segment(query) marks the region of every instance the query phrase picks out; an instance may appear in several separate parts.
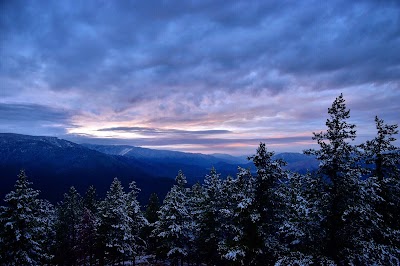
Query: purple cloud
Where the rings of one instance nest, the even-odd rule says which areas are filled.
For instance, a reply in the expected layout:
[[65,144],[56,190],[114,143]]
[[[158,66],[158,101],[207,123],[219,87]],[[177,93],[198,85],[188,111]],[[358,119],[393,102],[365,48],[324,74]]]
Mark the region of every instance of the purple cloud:
[[[220,146],[226,144],[225,140],[260,140],[277,137],[283,143],[290,143],[295,151],[307,144],[302,141],[291,141],[290,136],[304,136],[323,129],[327,109],[336,96],[343,92],[363,138],[371,137],[373,133],[373,116],[379,115],[390,123],[399,123],[400,81],[400,5],[398,1],[331,1],[325,4],[318,1],[251,2],[247,1],[201,1],[174,3],[158,1],[85,1],[81,3],[53,1],[28,2],[15,0],[1,2],[0,31],[0,104],[8,106],[3,111],[1,130],[25,133],[33,126],[38,134],[86,134],[94,137],[131,138],[133,133],[162,137],[175,136],[177,140],[170,140],[170,146],[192,144],[198,145],[196,149],[207,150],[207,140],[211,151],[218,141],[214,137],[218,134]],[[25,127],[21,120],[24,115],[31,118]],[[24,113],[22,106],[31,106],[34,110]],[[144,145],[162,145],[146,140]],[[186,142],[179,144],[179,138]]]

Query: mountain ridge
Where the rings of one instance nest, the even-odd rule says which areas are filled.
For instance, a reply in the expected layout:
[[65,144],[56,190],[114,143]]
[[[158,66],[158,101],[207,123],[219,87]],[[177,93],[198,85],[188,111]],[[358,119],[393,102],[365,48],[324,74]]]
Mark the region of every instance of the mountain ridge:
[[[255,170],[251,161],[246,161],[244,157],[237,157],[226,154],[218,154],[212,155],[163,150],[158,150],[126,145],[109,145],[79,144],[55,137],[22,135],[13,133],[0,133],[0,176],[2,185],[0,189],[1,196],[11,190],[20,169],[25,169],[37,188],[45,192],[51,200],[60,200],[59,196],[66,192],[69,187],[73,185],[83,194],[89,185],[94,185],[98,190],[100,195],[104,195],[114,177],[118,177],[126,188],[130,181],[135,181],[142,190],[142,201],[147,201],[146,197],[152,192],[157,192],[162,198],[173,183],[178,170],[182,170],[187,177],[189,183],[201,182],[206,174],[210,171],[211,167],[215,167],[223,179],[229,175],[236,175],[238,166]],[[288,169],[303,172],[308,168],[315,168],[308,156],[296,153],[282,153],[274,156],[283,159],[288,158],[290,162]]]

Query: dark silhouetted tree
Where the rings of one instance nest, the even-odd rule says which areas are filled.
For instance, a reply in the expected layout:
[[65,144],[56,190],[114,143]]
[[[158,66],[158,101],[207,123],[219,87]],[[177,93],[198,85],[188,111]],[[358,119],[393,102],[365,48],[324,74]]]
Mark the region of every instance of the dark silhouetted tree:
[[56,236],[56,255],[55,259],[58,264],[63,265],[77,265],[79,257],[79,236],[78,238],[79,225],[82,217],[83,209],[82,202],[82,198],[75,188],[71,187],[68,193],[64,194],[64,199],[57,207]]
[[143,230],[142,231],[142,237],[147,240],[147,249],[146,249],[148,254],[156,255],[157,253],[158,239],[159,238],[151,234],[154,229],[155,224],[159,219],[158,212],[160,208],[160,202],[157,194],[156,193],[152,193],[149,198],[149,201],[146,208],[144,215],[148,222],[148,224],[144,226]]
[[251,248],[253,255],[256,264],[271,263],[277,259],[275,255],[278,249],[276,236],[277,226],[277,221],[280,203],[276,194],[279,184],[287,178],[287,172],[281,168],[287,164],[281,160],[275,160],[272,158],[274,153],[267,150],[265,143],[260,143],[257,152],[254,156],[249,157],[253,162],[257,170],[257,174],[254,186],[255,192],[253,205],[259,216],[258,229],[258,233],[254,235],[253,247]]
[[355,237],[367,221],[360,215],[360,211],[368,205],[362,196],[362,185],[360,181],[362,174],[359,161],[359,154],[356,146],[350,144],[350,141],[354,141],[356,137],[355,125],[348,122],[350,116],[350,112],[347,108],[342,94],[335,99],[332,105],[328,110],[329,117],[326,122],[327,132],[314,133],[314,138],[320,146],[319,150],[312,149],[304,152],[307,154],[315,155],[320,162],[319,173],[321,178],[326,182],[329,199],[328,204],[324,207],[327,211],[326,227],[327,231],[325,254],[337,263],[342,264],[350,263],[351,255],[348,251],[350,250],[354,251],[359,241]]
[[364,256],[356,259],[362,263],[365,263],[364,258],[368,258],[376,263],[388,265],[399,265],[400,249],[400,174],[399,168],[400,164],[400,149],[394,145],[396,138],[394,137],[398,132],[396,124],[392,125],[385,124],[383,120],[375,117],[377,136],[373,139],[359,146],[364,150],[364,158],[369,170],[372,168],[369,178],[364,181],[364,194],[368,200],[369,212],[363,210],[363,215],[368,215],[369,221],[369,226],[365,228],[365,235],[370,236],[359,239],[360,247]]
[[212,263],[221,264],[219,262],[221,258],[218,248],[219,243],[223,237],[221,230],[221,218],[220,211],[224,206],[220,205],[223,203],[222,196],[222,181],[213,166],[210,173],[205,176],[203,188],[199,197],[195,195],[195,199],[199,199],[197,202],[199,203],[196,209],[199,210],[193,216],[198,218],[196,228],[199,228],[198,241],[198,252],[200,257],[209,264]]
[[98,210],[99,203],[97,199],[96,190],[93,186],[90,186],[86,193],[83,199],[83,210],[81,218],[78,227],[78,236],[79,248],[80,264],[88,265],[96,265],[96,251],[99,245],[98,230],[99,223]]

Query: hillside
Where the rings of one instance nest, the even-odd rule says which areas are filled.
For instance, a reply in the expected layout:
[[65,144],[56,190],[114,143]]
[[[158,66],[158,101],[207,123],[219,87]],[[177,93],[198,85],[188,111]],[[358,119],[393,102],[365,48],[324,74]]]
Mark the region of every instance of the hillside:
[[69,187],[73,185],[82,193],[86,190],[88,186],[94,185],[98,191],[99,195],[104,195],[114,177],[118,177],[126,187],[130,181],[135,180],[144,193],[141,193],[142,198],[147,200],[148,196],[151,191],[158,192],[164,195],[174,181],[170,179],[152,176],[141,170],[142,167],[139,162],[133,159],[120,156],[114,156],[95,151],[71,142],[53,137],[41,137],[2,133],[0,136],[0,176],[1,182],[0,193],[0,197],[3,198],[5,193],[11,190],[20,169],[25,169],[36,188],[40,189],[47,198],[53,201],[59,200],[62,195]]
[[[141,189],[140,200],[146,204],[150,192],[157,192],[162,198],[173,183],[178,170],[182,170],[187,177],[189,184],[193,184],[198,181],[202,182],[205,175],[209,173],[210,169],[214,166],[224,179],[228,175],[235,176],[237,172],[237,167],[251,168],[255,172],[254,166],[243,157],[236,157],[224,154],[207,155],[195,153],[188,153],[164,150],[158,150],[122,145],[100,145],[84,144],[80,145],[72,142],[54,137],[31,136],[7,133],[0,133],[0,176],[1,182],[0,197],[11,190],[20,169],[25,169],[28,175],[38,189],[42,191],[46,197],[53,201],[60,200],[61,195],[71,186],[75,186],[82,194],[91,185],[95,186],[101,196],[105,193],[114,177],[118,177],[126,188],[131,180],[135,180]],[[312,170],[317,167],[317,163],[314,159],[299,153],[282,153],[274,156],[288,162],[287,169],[304,173],[307,169]]]

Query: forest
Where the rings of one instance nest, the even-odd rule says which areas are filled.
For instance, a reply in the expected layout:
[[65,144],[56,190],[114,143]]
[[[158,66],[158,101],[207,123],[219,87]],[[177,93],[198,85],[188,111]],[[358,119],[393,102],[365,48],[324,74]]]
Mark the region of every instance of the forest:
[[133,181],[126,190],[116,177],[112,183],[105,197],[101,199],[97,197],[95,187],[90,187],[82,197],[73,186],[64,195],[63,200],[55,205],[40,197],[40,193],[29,180],[25,172],[21,170],[13,190],[6,195],[0,209],[0,265],[130,265],[142,263],[146,265],[348,265],[400,265],[400,150],[395,144],[398,125],[387,124],[381,119],[375,116],[376,136],[361,144],[353,144],[356,139],[356,125],[349,122],[350,112],[341,93],[328,109],[325,131],[313,133],[313,139],[320,148],[303,151],[319,160],[319,170],[300,175],[284,169],[285,161],[272,159],[274,153],[268,150],[265,143],[260,143],[255,155],[248,158],[255,164],[256,172],[239,167],[236,176],[222,177],[214,167],[204,178],[204,182],[189,186],[183,171],[178,172],[175,183],[161,203],[156,194],[152,194],[146,206],[140,206],[137,198],[140,190]]

